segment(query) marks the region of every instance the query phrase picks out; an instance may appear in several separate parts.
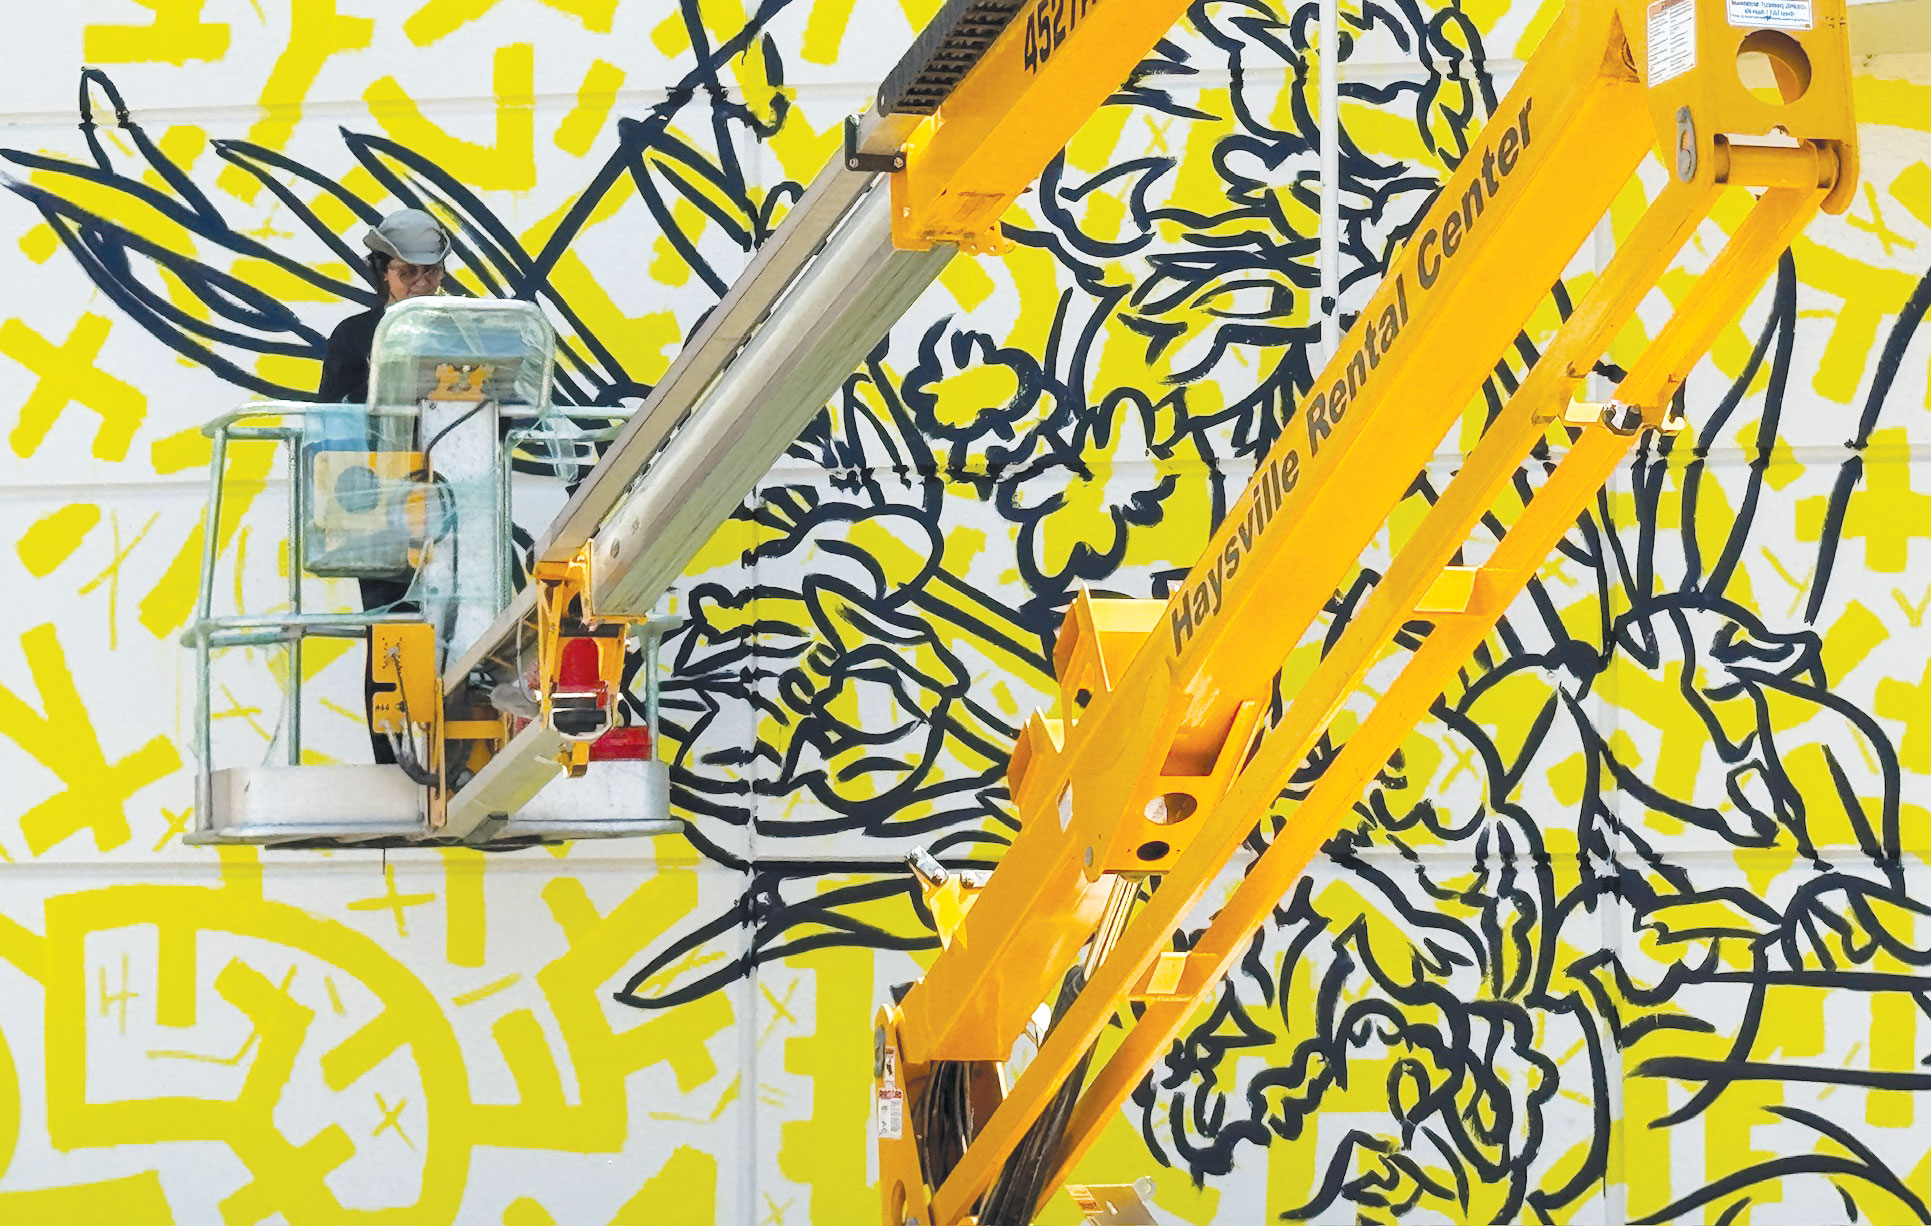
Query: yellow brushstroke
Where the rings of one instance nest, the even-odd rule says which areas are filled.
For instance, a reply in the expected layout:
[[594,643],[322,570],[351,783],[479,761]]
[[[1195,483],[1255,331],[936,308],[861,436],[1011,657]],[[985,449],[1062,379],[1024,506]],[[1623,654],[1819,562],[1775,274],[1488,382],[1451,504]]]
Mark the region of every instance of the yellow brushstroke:
[[[359,239],[364,223],[349,205],[334,193],[318,193],[305,202],[322,225],[337,233],[351,234]],[[342,191],[351,197],[366,200],[381,200],[388,191],[367,167],[358,163],[339,177],[337,182]],[[359,266],[352,275],[359,278],[364,274]],[[359,251],[361,247],[357,241],[351,245]]]
[[[194,608],[199,586],[206,517],[204,513],[159,580],[139,603],[139,622],[158,639],[183,625]],[[261,444],[244,444],[228,448],[224,485],[224,512],[218,536],[217,556],[234,540],[249,506],[265,487],[264,478],[278,461],[273,447]]]
[[1931,227],[1931,166],[1921,161],[1912,164],[1900,172],[1892,182],[1889,191],[1915,218]]
[[10,1049],[5,1040],[4,1035],[0,1035],[0,1175],[4,1175],[11,1161],[18,1141],[20,1120],[20,1098],[17,1072]]
[[[262,113],[248,131],[249,142],[274,150],[283,150],[302,118],[304,102],[328,60],[336,55],[369,47],[375,23],[373,18],[343,15],[337,11],[338,0],[291,0],[289,39],[264,84],[258,103]],[[217,179],[218,186],[245,201],[253,202],[262,187],[259,179],[239,167],[228,165]]]
[[78,589],[77,594],[84,597],[105,583],[108,589],[108,651],[118,649],[118,622],[120,575],[121,568],[128,558],[146,537],[160,518],[160,512],[153,513],[127,545],[123,546],[118,512],[110,514],[111,546],[111,561],[105,569]]
[[[1884,574],[1903,574],[1907,563],[1910,541],[1931,537],[1931,521],[1926,514],[1931,508],[1931,495],[1912,489],[1913,464],[1899,459],[1876,458],[1867,466],[1862,485],[1856,489],[1845,510],[1838,546],[1840,562],[1852,541],[1862,542],[1862,562],[1868,570]],[[1821,537],[1830,499],[1821,494],[1798,501],[1796,531],[1799,541],[1815,542]],[[1905,428],[1894,427],[1872,433],[1872,448],[1905,446]]]
[[615,1033],[597,1004],[606,981],[632,964],[637,950],[652,942],[696,905],[697,874],[692,870],[661,868],[606,916],[599,916],[576,879],[562,877],[544,886],[543,897],[557,923],[570,937],[571,951],[539,972],[537,979],[580,1068],[589,1060],[609,1075],[582,1081],[583,1111],[587,1116],[622,1118],[621,1085],[613,1080],[619,1073],[661,1062],[670,1064],[680,1090],[686,1091],[712,1078],[718,1071],[706,1041],[733,1023],[734,1013],[728,994],[716,992],[675,1010],[647,1015],[648,1019]]
[[[620,360],[631,377],[648,382],[658,379],[667,368],[683,333],[671,310],[633,312],[618,307],[612,295],[613,284],[597,274],[574,248],[561,251],[548,277],[560,296],[568,300],[587,332],[597,337]],[[625,205],[637,199],[631,190],[606,192],[590,215],[582,220],[576,237],[581,243],[594,229],[622,215]],[[575,201],[566,201],[520,235],[525,248],[531,251],[543,251],[574,207]]]
[[477,850],[461,848],[447,848],[440,851],[444,864],[444,895],[446,915],[445,955],[451,966],[480,967],[485,964],[486,926],[484,884],[485,854]]
[[[807,1078],[811,1086],[811,1108],[780,1124],[779,1170],[787,1179],[810,1188],[810,1222],[861,1221],[876,1211],[876,1193],[865,1178],[866,1151],[848,1139],[866,1135],[872,1102],[867,1092],[852,1092],[852,1070],[869,1068],[872,1042],[871,1009],[875,993],[873,956],[867,951],[822,949],[788,959],[787,969],[813,977],[815,1005],[810,1028],[797,1028],[783,1042],[785,1071]],[[836,888],[830,878],[819,889]]]
[[834,63],[850,26],[856,0],[813,0],[807,17],[802,41],[799,51],[800,58],[807,63],[826,65]]
[[536,186],[534,123],[534,50],[530,43],[512,43],[499,48],[494,55],[492,75],[495,111],[495,142],[482,145],[453,135],[426,116],[410,92],[391,75],[370,84],[363,96],[377,122],[393,140],[458,175],[472,188],[518,191]]
[[133,1175],[90,1183],[58,1187],[0,1191],[0,1220],[22,1223],[62,1223],[111,1222],[119,1226],[172,1226],[177,1221],[169,1206],[157,1171],[149,1170]]
[[529,1196],[520,1196],[506,1206],[501,1219],[503,1226],[555,1226],[555,1218],[538,1202]]
[[[191,172],[195,164],[208,147],[208,136],[206,130],[196,125],[179,124],[167,126],[154,143],[163,158],[184,172]],[[165,193],[172,191],[172,187],[156,165],[150,164],[142,172],[140,181],[157,191]]]
[[1860,602],[1854,600],[1848,603],[1836,622],[1831,625],[1824,635],[1822,654],[1826,675],[1841,681],[1865,660],[1871,651],[1890,636],[1890,631],[1879,617]]
[[216,1056],[189,1051],[169,1049],[150,1049],[146,1055],[151,1059],[177,1059],[226,1067],[238,1067],[253,1049],[259,1037],[259,1033],[251,1033],[231,1056]]
[[479,18],[495,6],[496,0],[430,0],[402,23],[404,32],[417,46],[426,46],[441,39],[462,26]]
[[612,1226],[708,1226],[716,1220],[717,1157],[689,1145],[679,1145],[656,1174],[646,1181],[635,1195],[622,1206],[612,1220]]
[[400,1117],[409,1104],[407,1099],[399,1099],[393,1109],[386,1103],[382,1094],[376,1093],[373,1098],[382,1118],[370,1135],[374,1138],[379,1137],[386,1131],[393,1131],[409,1149],[414,1149],[415,1145],[403,1128]]
[[697,205],[687,198],[675,195],[671,201],[672,225],[652,240],[653,257],[647,267],[653,281],[669,287],[679,287],[689,283],[692,271],[683,253],[672,239],[672,234],[688,236],[700,233],[704,227],[704,217]]
[[62,790],[28,809],[19,819],[20,830],[34,856],[84,830],[92,833],[97,850],[112,850],[130,837],[126,809],[131,795],[180,767],[180,756],[168,738],[156,734],[131,754],[109,763],[91,718],[80,697],[53,624],[32,628],[20,639],[42,710],[37,712],[11,690],[0,685],[0,732],[57,776]]
[[63,411],[76,402],[102,418],[93,443],[94,457],[108,461],[124,460],[133,436],[147,414],[146,398],[136,387],[96,367],[111,325],[108,318],[90,313],[83,315],[65,341],[55,345],[18,318],[0,322],[0,351],[38,377],[38,383],[22,407],[10,441],[16,456],[34,456]]
[[190,427],[174,433],[154,439],[150,444],[150,462],[156,473],[163,475],[196,470],[205,471],[212,459],[212,441],[196,427]]
[[1903,725],[1903,732],[1895,741],[1899,764],[1906,770],[1919,774],[1931,773],[1931,664],[1927,664],[1923,675],[1916,683],[1899,678],[1888,678],[1878,682],[1873,710],[1880,716]]
[[29,527],[16,544],[16,550],[28,572],[37,577],[45,577],[72,555],[85,537],[101,520],[100,506],[92,503],[73,503],[42,517]]
[[1913,271],[1875,267],[1826,244],[1800,237],[1791,248],[1806,285],[1838,300],[1834,325],[1817,360],[1811,386],[1823,398],[1834,403],[1851,404],[1870,366],[1880,329],[1915,287],[1920,275]]
[[36,264],[43,264],[60,250],[60,240],[50,225],[39,223],[26,230],[18,240],[18,249]]
[[[440,40],[465,25],[479,19],[495,7],[497,0],[429,0],[403,23],[403,30],[416,45],[425,46]],[[541,0],[548,8],[578,17],[589,31],[608,33],[612,27],[617,0]]]
[[398,937],[408,936],[405,913],[406,908],[427,904],[435,899],[436,895],[432,893],[401,893],[396,889],[395,864],[386,862],[383,866],[384,892],[379,896],[347,902],[346,907],[352,911],[373,911],[388,910],[393,913]]
[[171,810],[163,806],[160,811],[168,824],[150,850],[158,852],[177,836],[185,832],[187,823],[193,814],[192,805],[178,810]]
[[[1871,1013],[1869,1036],[1872,1067],[1885,1070],[1911,1069],[1918,1064],[1917,1025],[1919,1010],[1911,994],[1896,991],[1872,993],[1869,998]],[[1914,1096],[1908,1091],[1879,1089],[1871,1091],[1866,1104],[1866,1119],[1873,1127],[1909,1129],[1914,1123]]]
[[491,982],[471,991],[457,994],[451,998],[454,1003],[460,1006],[475,1004],[512,986],[520,980],[521,974],[513,973],[500,979]]
[[86,26],[83,44],[85,60],[94,63],[166,62],[180,66],[192,61],[219,61],[227,54],[230,42],[229,24],[200,21],[206,0],[131,0],[155,14],[147,26],[96,23]]
[[554,137],[555,144],[564,151],[580,156],[587,155],[607,122],[615,103],[615,96],[626,78],[622,68],[598,58],[591,64],[579,89],[575,106],[560,122]]

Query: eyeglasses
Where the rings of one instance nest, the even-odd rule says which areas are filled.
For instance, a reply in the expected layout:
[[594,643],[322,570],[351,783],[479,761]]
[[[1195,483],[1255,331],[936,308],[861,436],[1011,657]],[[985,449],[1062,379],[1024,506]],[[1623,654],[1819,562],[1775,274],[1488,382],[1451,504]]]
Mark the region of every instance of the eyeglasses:
[[439,281],[444,274],[443,264],[417,265],[393,259],[388,267],[390,271],[406,284],[410,283]]

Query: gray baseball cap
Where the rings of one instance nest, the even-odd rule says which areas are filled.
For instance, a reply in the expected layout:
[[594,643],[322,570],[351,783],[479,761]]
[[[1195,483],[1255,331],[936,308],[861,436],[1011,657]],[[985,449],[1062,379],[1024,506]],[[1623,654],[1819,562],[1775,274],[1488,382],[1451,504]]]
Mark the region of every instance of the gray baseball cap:
[[403,209],[390,214],[364,235],[363,242],[369,249],[412,264],[431,265],[441,263],[450,252],[451,243],[448,233],[429,213],[415,209]]

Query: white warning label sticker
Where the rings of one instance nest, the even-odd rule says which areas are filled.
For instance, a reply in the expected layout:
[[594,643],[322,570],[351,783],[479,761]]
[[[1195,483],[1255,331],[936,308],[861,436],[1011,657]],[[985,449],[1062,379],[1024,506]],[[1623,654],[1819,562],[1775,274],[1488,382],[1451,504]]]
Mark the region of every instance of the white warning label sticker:
[[887,1047],[884,1053],[884,1065],[876,1093],[876,1111],[879,1139],[898,1139],[902,1136],[904,1094],[897,1084],[895,1048]]
[[1695,0],[1652,0],[1647,9],[1648,65],[1648,84],[1653,87],[1693,69],[1696,63]]
[[1731,26],[1742,28],[1772,28],[1792,30],[1810,30],[1814,24],[1812,0],[1726,0],[1727,21]]

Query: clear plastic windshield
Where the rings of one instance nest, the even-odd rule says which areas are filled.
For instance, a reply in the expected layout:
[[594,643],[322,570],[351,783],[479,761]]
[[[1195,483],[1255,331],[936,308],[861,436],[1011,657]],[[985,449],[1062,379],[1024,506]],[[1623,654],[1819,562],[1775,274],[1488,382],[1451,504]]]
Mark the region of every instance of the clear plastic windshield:
[[387,308],[376,330],[371,353],[370,400],[371,407],[412,407],[427,399],[470,399],[495,402],[502,410],[539,410],[549,402],[555,339],[549,322],[534,304],[518,300],[429,297],[406,299]]

